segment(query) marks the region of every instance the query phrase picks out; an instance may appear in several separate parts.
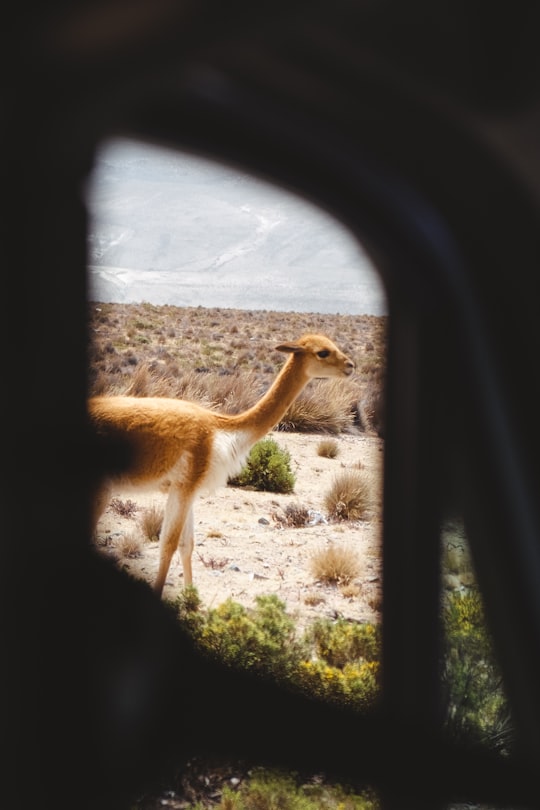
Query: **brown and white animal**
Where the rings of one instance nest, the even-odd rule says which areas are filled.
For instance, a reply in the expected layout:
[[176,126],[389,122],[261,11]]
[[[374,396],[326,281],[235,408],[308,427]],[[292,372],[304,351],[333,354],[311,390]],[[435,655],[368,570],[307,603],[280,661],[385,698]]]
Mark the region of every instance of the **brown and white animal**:
[[180,543],[185,586],[192,584],[192,556],[194,541],[193,503],[199,492],[215,490],[240,472],[253,445],[267,434],[282,418],[291,404],[311,379],[349,376],[356,366],[331,340],[322,335],[307,334],[295,341],[281,344],[275,350],[291,354],[270,388],[254,406],[240,414],[228,415],[210,410],[190,401],[156,397],[103,396],[91,398],[88,405],[91,424],[100,438],[127,440],[131,455],[128,468],[117,477],[105,480],[96,499],[94,519],[96,524],[110,499],[113,485],[123,488],[156,488],[168,481],[170,485],[160,537],[159,567],[154,586],[155,593],[161,595],[173,554]]

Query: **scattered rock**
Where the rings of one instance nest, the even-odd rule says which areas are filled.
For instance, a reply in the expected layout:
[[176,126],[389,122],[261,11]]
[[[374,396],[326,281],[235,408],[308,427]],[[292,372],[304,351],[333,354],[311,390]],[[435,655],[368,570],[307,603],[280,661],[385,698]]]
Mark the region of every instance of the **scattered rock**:
[[319,524],[323,524],[327,525],[328,523],[327,519],[319,512],[309,508],[308,513],[310,519],[307,524],[311,526]]

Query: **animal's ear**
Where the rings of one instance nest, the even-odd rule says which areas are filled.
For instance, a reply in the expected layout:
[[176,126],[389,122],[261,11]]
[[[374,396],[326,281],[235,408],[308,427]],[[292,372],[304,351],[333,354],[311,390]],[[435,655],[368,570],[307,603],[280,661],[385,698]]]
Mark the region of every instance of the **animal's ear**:
[[304,351],[304,348],[298,344],[294,343],[286,343],[275,346],[275,350],[278,351],[290,353],[299,353]]

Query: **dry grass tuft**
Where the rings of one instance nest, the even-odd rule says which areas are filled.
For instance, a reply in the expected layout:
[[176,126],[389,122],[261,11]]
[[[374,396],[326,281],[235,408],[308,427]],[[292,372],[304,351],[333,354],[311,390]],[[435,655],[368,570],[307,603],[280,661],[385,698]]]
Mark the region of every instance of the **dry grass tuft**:
[[161,529],[164,517],[164,508],[154,505],[144,509],[140,517],[139,522],[142,533],[145,539],[149,542],[157,542],[159,539]]
[[338,442],[334,439],[328,438],[330,439],[324,439],[319,442],[317,446],[317,454],[322,457],[331,458],[336,458],[339,453],[339,446]]
[[115,544],[115,550],[120,558],[137,558],[142,556],[142,542],[140,537],[138,534],[130,532],[122,536]]
[[317,593],[311,593],[307,594],[304,598],[304,605],[315,607],[321,604],[325,603],[326,599],[321,595]]
[[225,541],[227,539],[226,538],[222,531],[218,529],[209,529],[206,534],[206,537],[210,539],[220,539]]
[[370,479],[360,471],[355,469],[347,469],[336,476],[330,488],[324,496],[324,503],[329,519],[340,521],[349,520],[358,520],[364,518],[371,506],[372,498],[372,491]]
[[321,550],[315,553],[311,559],[310,564],[311,570],[316,580],[330,584],[336,584],[342,586],[348,585],[351,581],[360,574],[361,568],[360,561],[356,552],[344,546],[332,545],[327,548]]
[[258,373],[251,371],[236,371],[231,373],[215,374],[208,375],[207,384],[208,395],[214,402],[219,403],[219,411],[232,415],[240,413],[253,406],[260,398],[268,386]]
[[343,597],[347,599],[351,599],[359,597],[362,591],[361,586],[357,583],[349,582],[340,586],[340,591]]
[[337,434],[351,431],[355,422],[354,404],[358,395],[355,382],[349,380],[331,379],[329,380],[315,380],[309,383],[299,396],[291,405],[284,416],[280,424],[280,429],[298,432],[318,432]]
[[144,362],[136,367],[124,390],[120,393],[130,396],[140,397],[151,396],[161,396],[163,397],[172,396],[171,383],[164,371],[150,366]]

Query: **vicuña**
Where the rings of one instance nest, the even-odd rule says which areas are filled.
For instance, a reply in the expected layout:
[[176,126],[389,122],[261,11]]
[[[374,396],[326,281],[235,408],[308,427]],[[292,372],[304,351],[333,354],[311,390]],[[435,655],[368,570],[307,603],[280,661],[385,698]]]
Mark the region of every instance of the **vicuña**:
[[307,334],[295,341],[280,344],[275,349],[290,355],[269,389],[255,405],[241,414],[229,415],[210,410],[190,401],[157,397],[102,396],[89,399],[89,414],[94,430],[103,439],[126,440],[131,451],[128,466],[122,473],[103,481],[96,499],[94,514],[95,526],[109,501],[113,488],[156,488],[168,481],[168,494],[160,536],[159,567],[153,590],[161,596],[174,551],[180,546],[185,587],[192,584],[192,555],[194,543],[193,503],[198,494],[227,484],[228,479],[239,474],[253,445],[278,424],[291,404],[311,379],[349,376],[356,366],[331,340],[322,335]]

